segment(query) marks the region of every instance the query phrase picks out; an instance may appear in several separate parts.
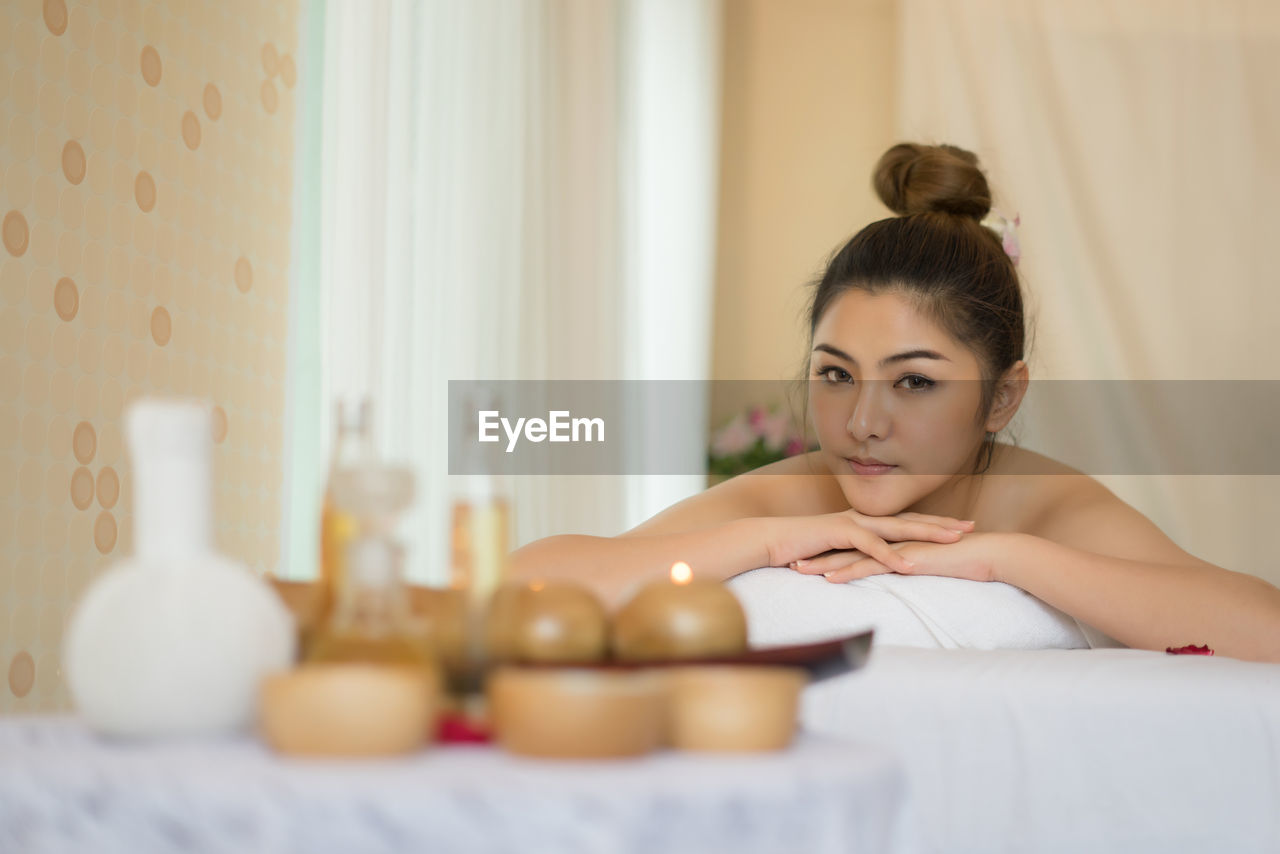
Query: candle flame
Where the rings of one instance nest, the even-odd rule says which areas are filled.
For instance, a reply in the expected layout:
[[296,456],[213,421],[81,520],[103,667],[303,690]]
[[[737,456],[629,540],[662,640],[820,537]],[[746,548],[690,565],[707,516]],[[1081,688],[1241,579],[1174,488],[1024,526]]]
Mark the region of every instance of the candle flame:
[[683,561],[677,561],[671,568],[670,572],[671,580],[677,584],[688,584],[692,579],[692,571],[689,565]]

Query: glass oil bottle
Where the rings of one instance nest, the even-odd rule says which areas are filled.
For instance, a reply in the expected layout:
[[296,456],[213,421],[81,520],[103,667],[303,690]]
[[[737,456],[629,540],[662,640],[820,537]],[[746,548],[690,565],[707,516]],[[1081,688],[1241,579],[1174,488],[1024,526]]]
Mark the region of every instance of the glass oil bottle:
[[334,476],[339,469],[351,469],[374,464],[376,460],[373,442],[371,404],[368,398],[357,400],[339,400],[335,407],[335,437],[321,513],[320,534],[320,573],[313,625],[304,628],[304,635],[309,635],[314,628],[327,620],[335,605],[338,593],[344,583],[346,551],[356,532],[356,521],[350,514],[339,509],[334,501]]
[[408,468],[378,464],[367,464],[356,467],[335,469],[331,483],[333,508],[350,522],[332,607],[326,619],[317,626],[305,657],[308,662],[360,662],[422,666],[434,670],[435,658],[414,627],[403,579],[403,546],[393,537],[397,519],[413,500],[413,474]]
[[485,622],[493,595],[506,578],[510,539],[511,511],[505,482],[497,473],[497,465],[476,440],[480,410],[497,410],[496,399],[482,391],[470,396],[457,418],[458,429],[463,430],[461,474],[452,475],[453,493],[451,516],[451,564],[450,587],[463,607],[464,639],[460,667],[455,666],[448,675],[450,694],[457,711],[473,724],[483,725],[485,716],[483,682],[488,661],[485,646]]

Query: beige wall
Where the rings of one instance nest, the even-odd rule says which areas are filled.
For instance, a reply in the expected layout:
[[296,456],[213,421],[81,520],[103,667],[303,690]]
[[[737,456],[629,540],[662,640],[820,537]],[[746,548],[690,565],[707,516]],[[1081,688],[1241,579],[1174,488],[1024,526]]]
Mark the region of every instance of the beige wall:
[[0,219],[0,573],[0,712],[57,709],[69,705],[58,665],[64,622],[81,591],[111,561],[131,551],[130,481],[120,418],[124,404],[134,396],[155,392],[208,397],[215,405],[216,538],[221,549],[262,571],[276,564],[285,363],[297,3],[208,0],[29,0],[0,3]]
[[[893,0],[733,0],[725,4],[724,103],[712,377],[719,380],[790,380],[801,370],[807,334],[803,319],[808,282],[819,274],[828,255],[865,223],[890,215],[870,190],[871,169],[881,153],[894,141],[896,26]],[[717,388],[712,403],[711,427],[717,427],[748,403],[771,403],[758,396],[780,392],[780,386],[735,384]]]

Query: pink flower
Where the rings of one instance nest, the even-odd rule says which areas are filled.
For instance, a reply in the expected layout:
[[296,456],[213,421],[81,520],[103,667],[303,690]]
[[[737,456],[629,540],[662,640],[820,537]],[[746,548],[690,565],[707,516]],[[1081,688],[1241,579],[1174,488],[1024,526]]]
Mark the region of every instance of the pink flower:
[[1004,234],[1002,242],[1004,250],[1016,266],[1019,262],[1021,256],[1019,240],[1017,234],[1011,229]]
[[791,437],[787,443],[784,453],[788,457],[800,454],[804,451],[804,444],[801,438],[795,437]]
[[757,440],[757,436],[743,416],[739,415],[732,420],[713,437],[711,449],[713,455],[720,458],[729,457],[745,452],[753,446]]
[[772,451],[779,451],[784,448],[793,431],[790,416],[784,412],[768,415],[764,420],[762,427],[761,434],[767,448]]
[[763,407],[757,405],[751,408],[748,418],[751,427],[755,429],[758,434],[766,420],[767,414]]

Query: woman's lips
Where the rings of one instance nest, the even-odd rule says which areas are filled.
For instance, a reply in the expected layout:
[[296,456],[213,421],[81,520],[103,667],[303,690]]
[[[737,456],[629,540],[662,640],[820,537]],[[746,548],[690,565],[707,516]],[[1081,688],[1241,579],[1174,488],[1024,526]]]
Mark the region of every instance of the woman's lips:
[[858,475],[878,475],[885,474],[898,466],[895,465],[883,464],[865,465],[856,461],[851,459],[847,459],[848,464],[853,472]]

